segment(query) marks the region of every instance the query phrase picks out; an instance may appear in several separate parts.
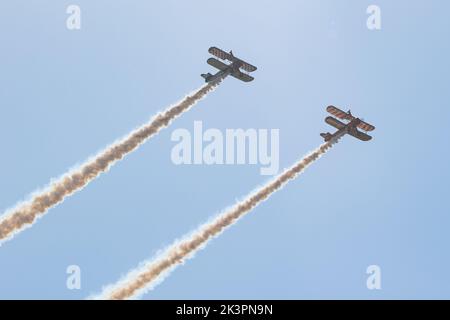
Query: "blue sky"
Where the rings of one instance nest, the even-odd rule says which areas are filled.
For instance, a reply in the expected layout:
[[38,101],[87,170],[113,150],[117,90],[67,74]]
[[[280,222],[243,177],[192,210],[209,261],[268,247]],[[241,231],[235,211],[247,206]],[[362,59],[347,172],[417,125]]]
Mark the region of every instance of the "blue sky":
[[[175,166],[171,161],[171,132],[178,128],[193,129],[193,122],[200,119],[206,128],[280,129],[280,166],[285,168],[322,142],[319,133],[329,129],[323,121],[326,105],[334,104],[365,118],[377,127],[369,144],[346,138],[302,175],[218,238],[143,298],[148,299],[217,299],[404,298],[450,298],[449,218],[448,188],[450,152],[448,146],[450,44],[449,4],[445,1],[234,1],[222,2],[200,1],[16,1],[0,3],[0,103],[3,121],[0,127],[0,212],[144,122],[157,112],[203,83],[199,74],[209,71],[207,48],[213,45],[229,50],[259,67],[251,84],[229,79],[182,118],[74,196],[52,210],[32,228],[0,247],[0,298],[81,299],[101,289],[156,252],[267,180],[255,165],[225,166]],[[66,29],[66,7],[72,3],[81,6],[82,30],[70,31]],[[366,9],[371,3],[381,7],[382,29],[374,32],[366,28]],[[66,266],[79,264],[82,274],[82,290],[66,289]],[[381,266],[382,290],[366,289],[366,267],[373,264]]]

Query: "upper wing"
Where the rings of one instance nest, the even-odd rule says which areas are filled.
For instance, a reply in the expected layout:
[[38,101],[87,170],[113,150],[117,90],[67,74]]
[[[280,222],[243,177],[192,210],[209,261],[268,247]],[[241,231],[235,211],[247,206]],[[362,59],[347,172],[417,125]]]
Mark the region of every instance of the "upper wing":
[[[352,121],[354,117],[348,113],[343,111],[338,108],[334,106],[328,106],[326,110],[331,114],[340,119]],[[365,131],[371,131],[375,129],[375,127],[363,121],[361,121],[361,123],[357,127]]]
[[349,134],[358,139],[364,141],[368,141],[372,139],[372,137],[364,133],[357,130],[354,131],[356,132],[352,132],[352,130],[350,130]]
[[234,62],[238,61],[242,63],[240,68],[248,72],[252,72],[258,69],[254,66],[242,60],[237,58],[230,54],[216,47],[210,47],[208,51],[211,54],[215,56],[220,59],[229,61]]
[[240,60],[242,63],[242,64],[241,68],[246,71],[248,72],[252,72],[258,69],[254,66],[244,61]]
[[208,51],[211,54],[223,60],[235,61],[231,58],[233,58],[230,54],[216,47],[210,47]]
[[345,127],[346,125],[340,121],[330,116],[328,116],[325,120],[326,123],[338,129],[339,130]]
[[358,129],[359,128],[365,131],[372,131],[376,128],[374,126],[367,123],[363,121],[360,121],[362,122],[358,125]]
[[232,76],[240,80],[245,82],[249,82],[255,79],[251,76],[247,74],[243,73],[239,71],[234,71],[236,72],[231,73]]
[[346,112],[345,112],[334,106],[329,106],[326,108],[327,112],[340,119],[347,120],[352,120],[353,118],[354,117],[350,115]]
[[226,70],[229,66],[226,64],[214,58],[209,58],[207,61],[208,64],[220,70]]

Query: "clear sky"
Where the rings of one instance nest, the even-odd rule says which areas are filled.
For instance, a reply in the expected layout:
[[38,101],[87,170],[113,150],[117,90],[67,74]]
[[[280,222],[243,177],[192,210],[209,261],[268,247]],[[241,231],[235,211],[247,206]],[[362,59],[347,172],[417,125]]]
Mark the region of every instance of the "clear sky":
[[[229,50],[259,67],[250,85],[230,78],[188,113],[94,182],[50,211],[39,223],[0,247],[0,298],[80,299],[101,290],[103,285],[117,281],[121,275],[267,180],[255,165],[221,166],[172,164],[170,135],[177,127],[192,130],[194,121],[201,120],[205,128],[280,129],[280,167],[285,168],[322,142],[319,133],[330,129],[323,121],[327,104],[336,104],[376,125],[373,141],[366,143],[347,137],[296,180],[215,240],[143,298],[147,299],[201,299],[400,298],[450,298],[449,215],[449,149],[450,93],[448,86],[450,46],[449,1],[330,1],[86,1],[1,1],[0,6],[0,104],[1,112],[0,213],[143,122],[203,83],[199,74],[213,70],[205,63],[211,44]],[[373,3],[381,8],[382,30],[370,31],[366,26],[366,8]],[[378,264],[382,273],[382,290],[366,289],[366,267]],[[66,29],[66,7],[72,3],[81,7],[81,30]],[[82,286],[80,290],[66,289],[66,267],[80,265]]]

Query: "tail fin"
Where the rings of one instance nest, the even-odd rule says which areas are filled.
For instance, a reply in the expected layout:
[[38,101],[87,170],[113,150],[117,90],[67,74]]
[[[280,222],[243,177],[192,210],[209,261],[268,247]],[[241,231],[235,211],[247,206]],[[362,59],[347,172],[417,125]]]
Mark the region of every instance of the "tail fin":
[[209,80],[212,76],[212,74],[210,73],[206,73],[208,74],[201,74],[201,78],[202,76],[205,80],[205,82],[208,82]]
[[328,132],[326,133],[320,133],[320,136],[323,137],[325,142],[329,141],[331,139],[332,135]]

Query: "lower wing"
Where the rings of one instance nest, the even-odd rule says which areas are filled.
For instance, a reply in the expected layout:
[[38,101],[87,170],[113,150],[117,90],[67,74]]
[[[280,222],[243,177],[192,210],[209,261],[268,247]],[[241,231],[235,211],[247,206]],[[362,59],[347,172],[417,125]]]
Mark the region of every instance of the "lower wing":
[[364,133],[357,130],[354,131],[356,132],[352,132],[352,130],[349,130],[351,131],[347,133],[358,139],[362,141],[368,141],[372,139],[372,137]]
[[255,79],[251,76],[242,72],[238,71],[235,71],[231,73],[232,76],[240,80],[245,82],[249,82]]

